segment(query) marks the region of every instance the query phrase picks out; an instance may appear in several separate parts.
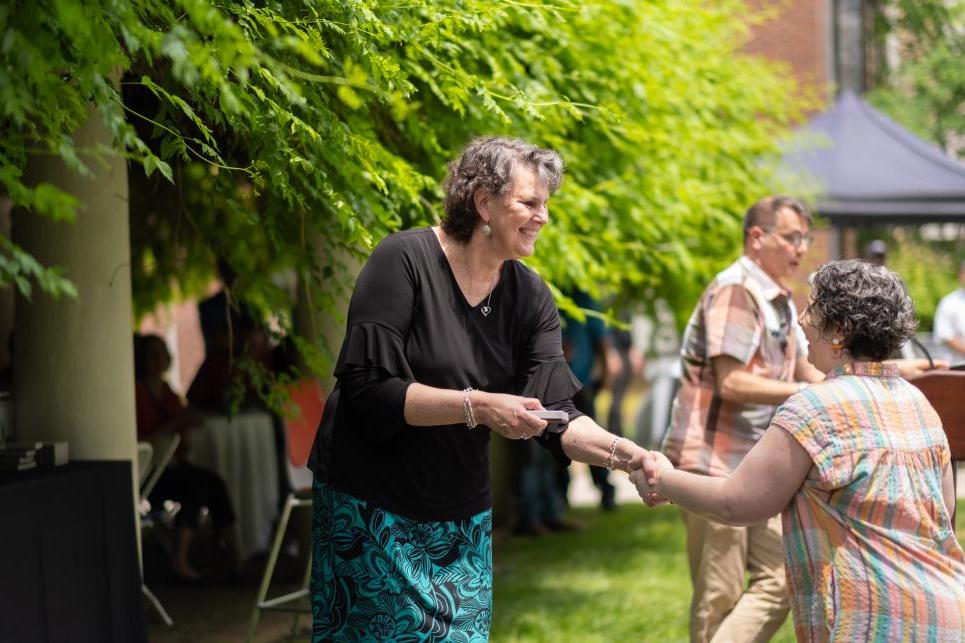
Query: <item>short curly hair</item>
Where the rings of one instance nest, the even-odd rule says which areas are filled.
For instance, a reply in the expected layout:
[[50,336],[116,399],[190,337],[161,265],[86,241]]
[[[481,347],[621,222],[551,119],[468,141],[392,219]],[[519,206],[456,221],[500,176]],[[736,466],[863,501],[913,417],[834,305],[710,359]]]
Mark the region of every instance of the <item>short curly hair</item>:
[[474,138],[463,150],[458,158],[449,164],[447,176],[443,185],[445,196],[444,203],[445,215],[441,225],[446,233],[462,243],[468,242],[480,218],[475,206],[474,195],[478,189],[484,189],[495,195],[503,194],[512,187],[514,170],[518,163],[523,163],[534,169],[547,184],[551,193],[555,192],[563,182],[564,162],[556,151],[541,148],[516,138],[491,136]]
[[913,306],[904,283],[897,275],[882,266],[854,259],[833,262],[823,265],[811,278],[811,300],[807,309],[810,319],[823,338],[840,338],[845,348],[852,357],[881,361],[893,355],[915,332],[917,324]]

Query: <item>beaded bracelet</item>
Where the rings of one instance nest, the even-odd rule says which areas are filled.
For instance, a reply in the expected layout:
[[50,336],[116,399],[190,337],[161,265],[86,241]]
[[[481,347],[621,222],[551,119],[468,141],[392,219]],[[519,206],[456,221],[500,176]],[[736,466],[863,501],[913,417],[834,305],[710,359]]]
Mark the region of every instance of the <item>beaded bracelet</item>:
[[464,419],[465,423],[470,430],[476,428],[477,424],[474,415],[471,401],[469,395],[474,389],[470,387],[464,388],[464,399],[463,403]]
[[615,437],[609,448],[609,453],[606,460],[605,464],[607,471],[614,471],[614,458],[616,446],[618,442],[623,438],[620,437]]

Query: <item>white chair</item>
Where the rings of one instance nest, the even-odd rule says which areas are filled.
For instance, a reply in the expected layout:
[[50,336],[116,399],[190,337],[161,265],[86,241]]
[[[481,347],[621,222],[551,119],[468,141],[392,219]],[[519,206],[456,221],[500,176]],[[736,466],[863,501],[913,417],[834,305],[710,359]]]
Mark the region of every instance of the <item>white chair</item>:
[[[148,510],[143,507],[149,507],[148,498],[166,467],[173,457],[180,442],[180,436],[175,433],[165,433],[155,439],[153,443],[143,442],[138,442],[137,446],[139,470],[139,504],[142,508],[139,514],[141,520],[142,528],[150,525],[146,517]],[[173,621],[159,600],[143,581],[143,561],[141,559],[142,593],[155,609],[164,623],[169,627],[173,627]]]
[[141,491],[146,478],[150,471],[154,450],[152,444],[148,442],[137,442],[137,455],[139,487],[139,509],[144,508],[143,499],[143,494]]
[[268,600],[267,594],[283,543],[288,524],[293,508],[312,508],[312,473],[306,466],[318,424],[322,415],[324,400],[320,386],[316,380],[304,380],[295,384],[290,392],[291,398],[300,411],[298,417],[285,421],[285,430],[288,480],[290,491],[276,529],[272,547],[257,596],[250,623],[247,639],[249,643],[253,642],[261,611],[274,611],[289,612],[293,614],[292,635],[296,633],[300,613],[311,613],[311,607],[303,599],[310,598],[311,547],[307,559],[307,565],[300,589]]

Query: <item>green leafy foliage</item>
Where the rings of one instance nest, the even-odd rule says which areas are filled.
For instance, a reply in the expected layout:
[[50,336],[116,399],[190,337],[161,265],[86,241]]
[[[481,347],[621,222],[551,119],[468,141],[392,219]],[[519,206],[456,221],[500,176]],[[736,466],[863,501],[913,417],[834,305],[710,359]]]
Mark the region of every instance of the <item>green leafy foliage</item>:
[[904,238],[888,256],[888,267],[896,272],[905,281],[919,321],[919,331],[930,332],[933,327],[935,314],[938,304],[943,297],[958,288],[958,266],[960,260],[956,259],[954,250],[947,244],[930,243],[914,238]]
[[[914,306],[919,325],[918,332],[931,332],[938,303],[946,295],[958,288],[958,268],[960,261],[965,260],[965,238],[957,238],[945,231],[949,238],[944,240],[935,239],[934,224],[929,231],[926,227],[897,225],[893,226],[866,227],[858,231],[856,247],[864,250],[873,239],[885,240],[887,247],[886,266],[900,276],[905,283]],[[965,229],[959,228],[959,237]]]
[[[54,188],[24,185],[21,175],[29,154],[56,154],[75,171],[85,172],[91,151],[76,149],[71,136],[94,104],[130,163],[132,263],[137,312],[175,296],[197,293],[213,272],[214,256],[224,257],[237,270],[242,296],[266,311],[290,311],[294,295],[275,276],[289,270],[306,289],[320,315],[328,314],[346,281],[345,257],[364,257],[378,240],[394,230],[437,221],[444,166],[474,134],[510,134],[558,149],[568,161],[568,179],[551,205],[552,225],[543,233],[533,264],[559,292],[575,286],[622,302],[667,299],[682,319],[708,279],[739,247],[739,216],[749,203],[777,187],[772,172],[781,136],[811,103],[794,88],[783,69],[740,53],[751,19],[742,0],[700,1],[465,0],[250,2],[220,0],[75,0],[27,2],[4,0],[0,4],[0,127],[0,181],[15,203],[37,215],[70,218],[78,206]],[[68,292],[51,268],[24,269],[25,254],[4,239],[0,280],[28,290],[31,278],[48,292]]]
[[900,123],[960,158],[965,151],[962,139],[965,134],[965,61],[965,3],[961,0],[892,0],[878,3],[875,36],[879,46],[894,48],[896,61],[892,66],[884,65],[879,72],[878,86],[869,95],[869,100]]
[[[891,48],[894,54],[892,64],[880,67],[877,87],[868,94],[869,101],[905,127],[940,147],[953,157],[965,158],[965,63],[965,3],[961,0],[889,0],[877,3],[875,38],[878,47]],[[957,266],[962,254],[962,241],[928,241],[915,230],[885,231],[895,242],[887,264],[906,280],[923,331],[931,331],[935,309],[940,299],[957,287]]]

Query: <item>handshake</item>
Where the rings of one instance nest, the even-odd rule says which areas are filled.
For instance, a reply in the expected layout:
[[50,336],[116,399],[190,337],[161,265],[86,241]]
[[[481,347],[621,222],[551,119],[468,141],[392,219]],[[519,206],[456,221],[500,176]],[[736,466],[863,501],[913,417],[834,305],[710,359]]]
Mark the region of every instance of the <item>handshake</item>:
[[674,467],[664,454],[656,451],[649,451],[641,449],[627,464],[627,470],[631,482],[633,482],[643,502],[651,507],[672,502],[659,493],[661,477],[664,473],[673,471]]

